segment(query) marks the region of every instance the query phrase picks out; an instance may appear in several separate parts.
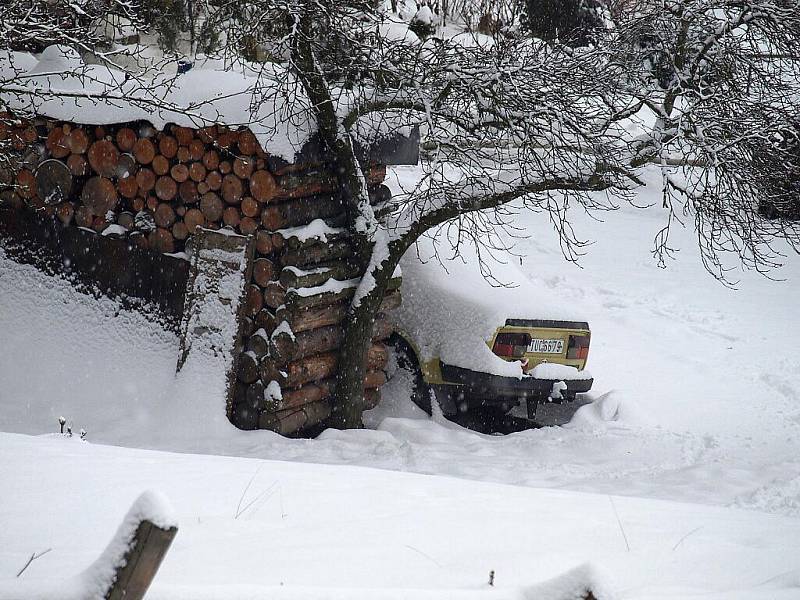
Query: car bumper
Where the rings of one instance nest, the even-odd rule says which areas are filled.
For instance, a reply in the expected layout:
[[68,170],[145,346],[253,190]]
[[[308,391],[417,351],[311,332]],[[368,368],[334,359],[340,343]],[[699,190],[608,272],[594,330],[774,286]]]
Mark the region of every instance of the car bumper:
[[506,401],[511,397],[516,399],[527,398],[541,398],[549,396],[555,383],[562,382],[568,387],[561,392],[570,394],[586,392],[592,388],[593,378],[568,380],[550,379],[541,379],[525,376],[520,379],[489,374],[441,363],[441,377],[446,383],[464,386],[469,397],[480,398],[482,403],[492,403],[494,399],[499,403]]

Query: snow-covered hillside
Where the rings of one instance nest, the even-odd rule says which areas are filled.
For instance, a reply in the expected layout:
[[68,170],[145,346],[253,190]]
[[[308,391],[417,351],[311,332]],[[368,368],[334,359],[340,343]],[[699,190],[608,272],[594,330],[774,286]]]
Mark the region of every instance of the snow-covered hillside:
[[[264,586],[286,586],[271,596],[340,597],[351,592],[297,590],[298,586],[348,588],[446,588],[479,593],[491,568],[508,597],[528,597],[523,587],[588,561],[599,567],[603,578],[622,598],[682,597],[699,592],[722,598],[797,598],[800,594],[800,520],[800,360],[792,347],[800,332],[795,315],[800,262],[791,256],[775,281],[744,272],[736,291],[721,286],[701,268],[691,230],[673,232],[679,259],[660,270],[648,253],[663,216],[653,187],[638,197],[648,210],[625,207],[597,222],[576,214],[577,232],[596,241],[578,267],[566,264],[542,215],[523,215],[518,222],[530,237],[515,244],[530,282],[589,321],[593,333],[589,367],[595,378],[591,404],[580,409],[569,424],[499,437],[482,435],[428,418],[409,402],[407,378],[394,379],[382,405],[365,416],[370,430],[325,432],[317,440],[288,440],[266,431],[240,432],[224,422],[222,399],[212,386],[173,379],[178,340],[142,315],[74,292],[67,283],[0,257],[0,431],[39,435],[57,431],[59,415],[88,432],[88,441],[0,435],[0,480],[7,492],[0,495],[0,579],[13,577],[33,550],[56,549],[30,567],[24,577],[65,576],[85,567],[104,545],[135,495],[152,486],[168,495],[179,512],[182,530],[152,594],[154,598],[213,597],[224,584],[227,597],[256,597]],[[252,475],[256,474],[244,501],[261,496],[244,515],[232,518]],[[232,458],[170,454],[107,447],[99,444],[227,456]],[[429,477],[356,469],[353,465],[454,477]]]

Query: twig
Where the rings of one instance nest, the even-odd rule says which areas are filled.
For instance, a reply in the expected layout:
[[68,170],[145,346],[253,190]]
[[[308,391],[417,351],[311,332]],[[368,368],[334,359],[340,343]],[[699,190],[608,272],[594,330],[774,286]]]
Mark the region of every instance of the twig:
[[238,502],[237,507],[234,518],[236,519],[240,516],[241,512],[241,505],[245,497],[247,492],[261,469],[260,465],[254,474],[253,474],[248,483],[243,490]]
[[422,551],[417,548],[407,544],[404,546],[411,550],[416,552],[422,556],[428,559],[435,564],[440,568],[442,567],[441,563],[440,563],[435,559],[429,555]]
[[696,528],[687,533],[673,546],[672,551],[675,551],[680,545],[686,539],[693,534],[703,528],[703,526],[700,526]]
[[243,506],[242,505],[247,493],[258,474],[260,472],[261,466],[259,467],[250,479],[248,483],[243,490],[238,502],[234,517],[234,519],[237,519],[256,503],[263,499],[272,495],[271,494],[278,484],[278,482],[273,482],[268,488],[257,495]]
[[252,506],[257,502],[272,497],[275,489],[279,482],[274,482],[271,486],[259,494],[252,500],[246,504],[236,516],[236,518],[248,510]]
[[37,554],[36,552],[32,553],[30,557],[26,563],[22,568],[17,574],[16,576],[18,579],[21,575],[28,567],[33,561],[41,557],[50,552],[53,548],[48,548],[48,549]]
[[757,584],[753,587],[760,587],[765,585],[784,576],[797,573],[799,569],[791,569],[787,571],[782,572],[767,579]]
[[629,553],[631,549],[623,526],[615,505],[613,498],[609,495],[608,497],[610,501],[615,516],[622,535],[626,545],[627,550]]

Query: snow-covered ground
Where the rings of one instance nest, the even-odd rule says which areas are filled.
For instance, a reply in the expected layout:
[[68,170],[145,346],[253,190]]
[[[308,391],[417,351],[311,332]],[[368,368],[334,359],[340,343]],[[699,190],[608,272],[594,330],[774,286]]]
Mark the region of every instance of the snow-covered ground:
[[[590,567],[572,575],[597,587],[599,598],[676,599],[701,594],[705,598],[786,600],[799,597],[800,583],[796,552],[800,531],[800,520],[754,512],[642,499],[529,488],[361,468],[156,452],[96,445],[69,439],[1,434],[0,478],[13,493],[4,493],[0,506],[0,598],[17,600],[44,586],[43,580],[59,582],[79,573],[98,556],[136,497],[145,489],[156,488],[171,500],[180,530],[149,595],[150,600],[206,599],[403,600],[543,600],[574,598],[540,593],[531,586],[588,563]],[[14,576],[32,553],[49,549],[53,550],[33,562],[19,579]],[[495,570],[495,588],[487,585],[490,570]],[[65,592],[51,597],[66,600],[72,597]]]
[[[225,424],[218,392],[198,373],[174,380],[177,340],[142,315],[121,309],[115,302],[78,295],[66,283],[0,257],[0,431],[43,435],[56,431],[60,414],[87,433],[88,442],[0,434],[0,579],[12,577],[33,551],[56,547],[27,570],[23,577],[64,576],[86,567],[103,546],[135,496],[149,486],[166,493],[178,511],[182,529],[152,597],[213,597],[217,586],[237,582],[234,598],[258,595],[246,586],[286,586],[280,594],[291,596],[296,586],[444,588],[480,592],[490,568],[498,571],[498,586],[517,590],[584,562],[591,561],[621,598],[680,597],[708,592],[727,598],[800,598],[800,360],[792,345],[800,336],[795,314],[800,260],[790,256],[779,283],[745,272],[736,291],[720,286],[699,265],[692,231],[674,231],[680,258],[663,271],[648,253],[662,218],[655,191],[647,190],[638,200],[656,202],[653,209],[622,208],[598,223],[576,214],[577,232],[596,240],[578,268],[564,263],[556,242],[540,215],[520,217],[530,238],[517,242],[523,269],[533,284],[570,308],[580,307],[594,332],[588,366],[595,378],[592,403],[580,409],[569,424],[498,437],[482,435],[428,418],[408,402],[405,378],[393,380],[382,405],[366,416],[370,430],[325,432],[318,440],[288,440],[267,432],[239,432]],[[249,480],[258,471],[247,497],[263,495],[246,514],[232,518]],[[105,447],[100,444],[228,456],[194,456]],[[453,477],[435,477],[357,469],[352,465]],[[185,590],[191,572],[205,590]]]

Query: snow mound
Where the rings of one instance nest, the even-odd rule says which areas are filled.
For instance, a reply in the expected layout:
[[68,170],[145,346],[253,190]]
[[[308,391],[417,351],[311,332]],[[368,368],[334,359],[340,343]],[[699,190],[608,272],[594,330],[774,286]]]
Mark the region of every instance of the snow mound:
[[451,38],[451,43],[467,48],[477,48],[486,50],[491,49],[495,44],[494,37],[476,32],[465,32],[456,35]]
[[584,600],[590,592],[598,600],[612,599],[612,595],[594,568],[589,563],[575,568],[561,575],[523,590],[522,597],[526,600]]
[[767,484],[744,497],[739,498],[734,504],[738,507],[791,516],[800,515],[800,474],[800,463],[788,463],[785,470],[788,475],[774,479]]
[[575,413],[566,427],[593,429],[604,426],[610,422],[639,423],[644,423],[648,421],[632,404],[624,399],[623,395],[614,390],[612,390],[600,396],[590,403],[580,407]]
[[421,23],[428,25],[433,25],[435,21],[433,13],[428,5],[423,5],[416,13],[412,20]]
[[415,33],[408,29],[408,25],[402,22],[390,21],[379,25],[378,31],[380,36],[385,39],[390,41],[416,45],[420,43],[420,39]]

